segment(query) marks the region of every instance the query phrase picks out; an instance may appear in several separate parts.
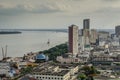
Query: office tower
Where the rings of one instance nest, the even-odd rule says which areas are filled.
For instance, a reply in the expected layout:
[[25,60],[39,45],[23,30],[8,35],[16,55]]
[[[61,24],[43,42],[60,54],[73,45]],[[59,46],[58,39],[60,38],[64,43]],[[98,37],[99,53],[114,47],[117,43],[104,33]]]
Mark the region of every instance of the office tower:
[[75,57],[78,52],[78,26],[74,25],[70,25],[72,26],[69,26],[69,53],[72,53],[73,57],[74,55]]
[[83,29],[90,29],[90,19],[84,19],[83,22]]
[[88,29],[83,29],[83,31],[84,41],[85,45],[89,45],[90,43],[89,44],[90,40],[89,42],[90,34],[90,33]]
[[90,39],[90,43],[94,44],[95,42],[96,44],[96,41],[98,38],[97,30],[95,29],[91,29]]
[[120,35],[120,25],[119,25],[115,27],[115,33],[118,38]]
[[90,37],[90,31],[87,29],[83,29],[83,36],[86,37]]
[[83,29],[80,29],[78,32],[78,52],[81,53],[79,52],[84,51],[84,38],[83,33]]
[[78,52],[84,51],[84,36],[80,35],[78,37]]
[[85,42],[85,46],[90,44],[90,40],[89,42],[90,38],[90,30],[89,32],[90,26],[90,19],[84,19],[83,22],[83,34]]
[[89,37],[90,35],[90,30],[89,32],[90,26],[90,19],[84,19],[83,22],[83,36],[85,37]]
[[81,29],[78,31],[78,35],[83,36],[83,29]]

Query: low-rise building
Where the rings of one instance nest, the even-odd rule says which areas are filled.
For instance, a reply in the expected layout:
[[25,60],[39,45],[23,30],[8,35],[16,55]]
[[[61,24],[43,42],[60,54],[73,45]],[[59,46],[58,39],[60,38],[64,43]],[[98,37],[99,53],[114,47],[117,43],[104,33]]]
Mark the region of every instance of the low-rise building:
[[79,63],[80,61],[80,59],[76,57],[67,57],[57,56],[57,59],[56,60],[61,63]]
[[109,32],[103,31],[99,31],[98,34],[99,38],[101,38],[107,40],[109,36]]
[[38,80],[72,80],[72,76],[76,73],[78,72],[78,66],[65,64],[64,65],[60,64],[54,65],[56,64],[52,65],[54,64],[45,63],[47,64],[44,63],[42,66],[38,66],[38,67],[34,69],[32,75]]
[[105,45],[106,41],[105,39],[99,38],[99,46],[102,47]]
[[79,54],[78,55],[79,60],[80,58],[81,63],[83,63],[88,62],[88,61],[90,54],[89,52],[83,52]]
[[38,64],[31,62],[28,61],[24,62],[17,62],[17,65],[18,69],[25,68],[29,66],[33,66],[31,67],[35,66],[39,65]]
[[120,46],[120,42],[119,38],[116,37],[110,40],[111,44],[110,42],[111,46]]
[[0,62],[0,75],[4,75],[3,74],[7,76],[9,76],[10,68],[10,64],[5,62],[4,64],[4,62]]
[[35,53],[32,52],[28,53],[26,54],[28,55],[24,55],[25,59],[28,60],[32,59],[35,60],[36,59],[36,55],[39,53]]
[[91,62],[95,65],[101,64],[104,65],[112,65],[110,64],[114,61],[113,60],[110,56],[111,55],[107,54],[102,53],[98,55],[93,55]]

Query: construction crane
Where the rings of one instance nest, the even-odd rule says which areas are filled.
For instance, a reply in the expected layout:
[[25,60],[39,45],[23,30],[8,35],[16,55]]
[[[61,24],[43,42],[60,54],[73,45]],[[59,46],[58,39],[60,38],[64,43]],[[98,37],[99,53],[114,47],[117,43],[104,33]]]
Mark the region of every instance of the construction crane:
[[2,49],[2,55],[3,59],[1,60],[6,60],[7,56],[7,45],[5,46],[5,52],[3,47],[1,47]]

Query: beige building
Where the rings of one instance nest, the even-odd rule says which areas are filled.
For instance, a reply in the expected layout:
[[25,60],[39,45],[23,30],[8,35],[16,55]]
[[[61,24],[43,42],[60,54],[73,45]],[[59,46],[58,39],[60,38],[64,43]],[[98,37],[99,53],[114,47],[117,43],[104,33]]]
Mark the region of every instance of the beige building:
[[[42,65],[41,65],[36,68],[33,70],[33,74],[31,75],[33,75],[35,79],[40,80],[75,80],[77,79],[74,79],[78,77],[76,76],[74,74],[78,72],[78,66],[73,65],[69,65],[65,64],[67,65],[63,64],[65,65],[57,64],[58,65],[53,64],[55,65],[47,63]],[[74,76],[73,78],[73,74]]]
[[97,30],[95,29],[91,29],[90,38],[90,43],[94,43],[92,44],[96,43],[96,39],[98,39],[98,37]]
[[61,63],[79,63],[80,61],[80,59],[75,57],[65,57],[65,58],[61,56],[58,56],[56,60]]
[[18,69],[25,68],[29,66],[33,66],[31,67],[36,66],[39,64],[28,61],[25,61],[27,62],[17,62],[17,65]]
[[83,32],[84,39],[84,43],[85,45],[89,45],[90,43],[90,34],[89,29],[84,29]]
[[[41,72],[36,73],[35,71],[34,75],[35,79],[40,80],[70,80],[70,74],[68,70],[63,70],[59,72],[48,73],[50,72],[44,72],[44,70],[41,74]],[[41,71],[42,71],[42,70],[41,69]]]
[[99,31],[98,33],[99,39],[107,40],[109,36],[109,32],[103,31]]
[[90,19],[84,19],[83,22],[83,30],[84,42],[85,46],[90,44]]
[[79,36],[79,40],[78,41],[79,45],[78,43],[79,49],[78,47],[79,53],[83,51],[84,51],[84,47],[85,41],[84,40],[84,36],[80,35]]
[[36,59],[36,55],[39,53],[35,53],[31,52],[29,54],[28,52],[26,56],[25,54],[25,59],[30,60],[35,60]]

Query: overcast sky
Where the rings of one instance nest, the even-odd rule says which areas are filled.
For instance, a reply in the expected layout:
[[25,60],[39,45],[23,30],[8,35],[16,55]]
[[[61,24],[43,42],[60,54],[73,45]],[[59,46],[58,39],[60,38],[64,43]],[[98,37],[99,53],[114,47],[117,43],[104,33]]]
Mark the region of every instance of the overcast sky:
[[110,28],[114,29],[116,25],[120,25],[120,0],[0,0],[0,29],[12,29],[16,28],[17,29],[44,29],[48,28],[50,29],[54,28],[56,29],[60,29],[62,28],[67,29],[69,25],[74,24],[78,26],[80,27],[78,28],[82,28],[83,24],[83,19],[89,18],[90,20],[90,27],[92,28],[103,29],[101,28],[108,29]]

